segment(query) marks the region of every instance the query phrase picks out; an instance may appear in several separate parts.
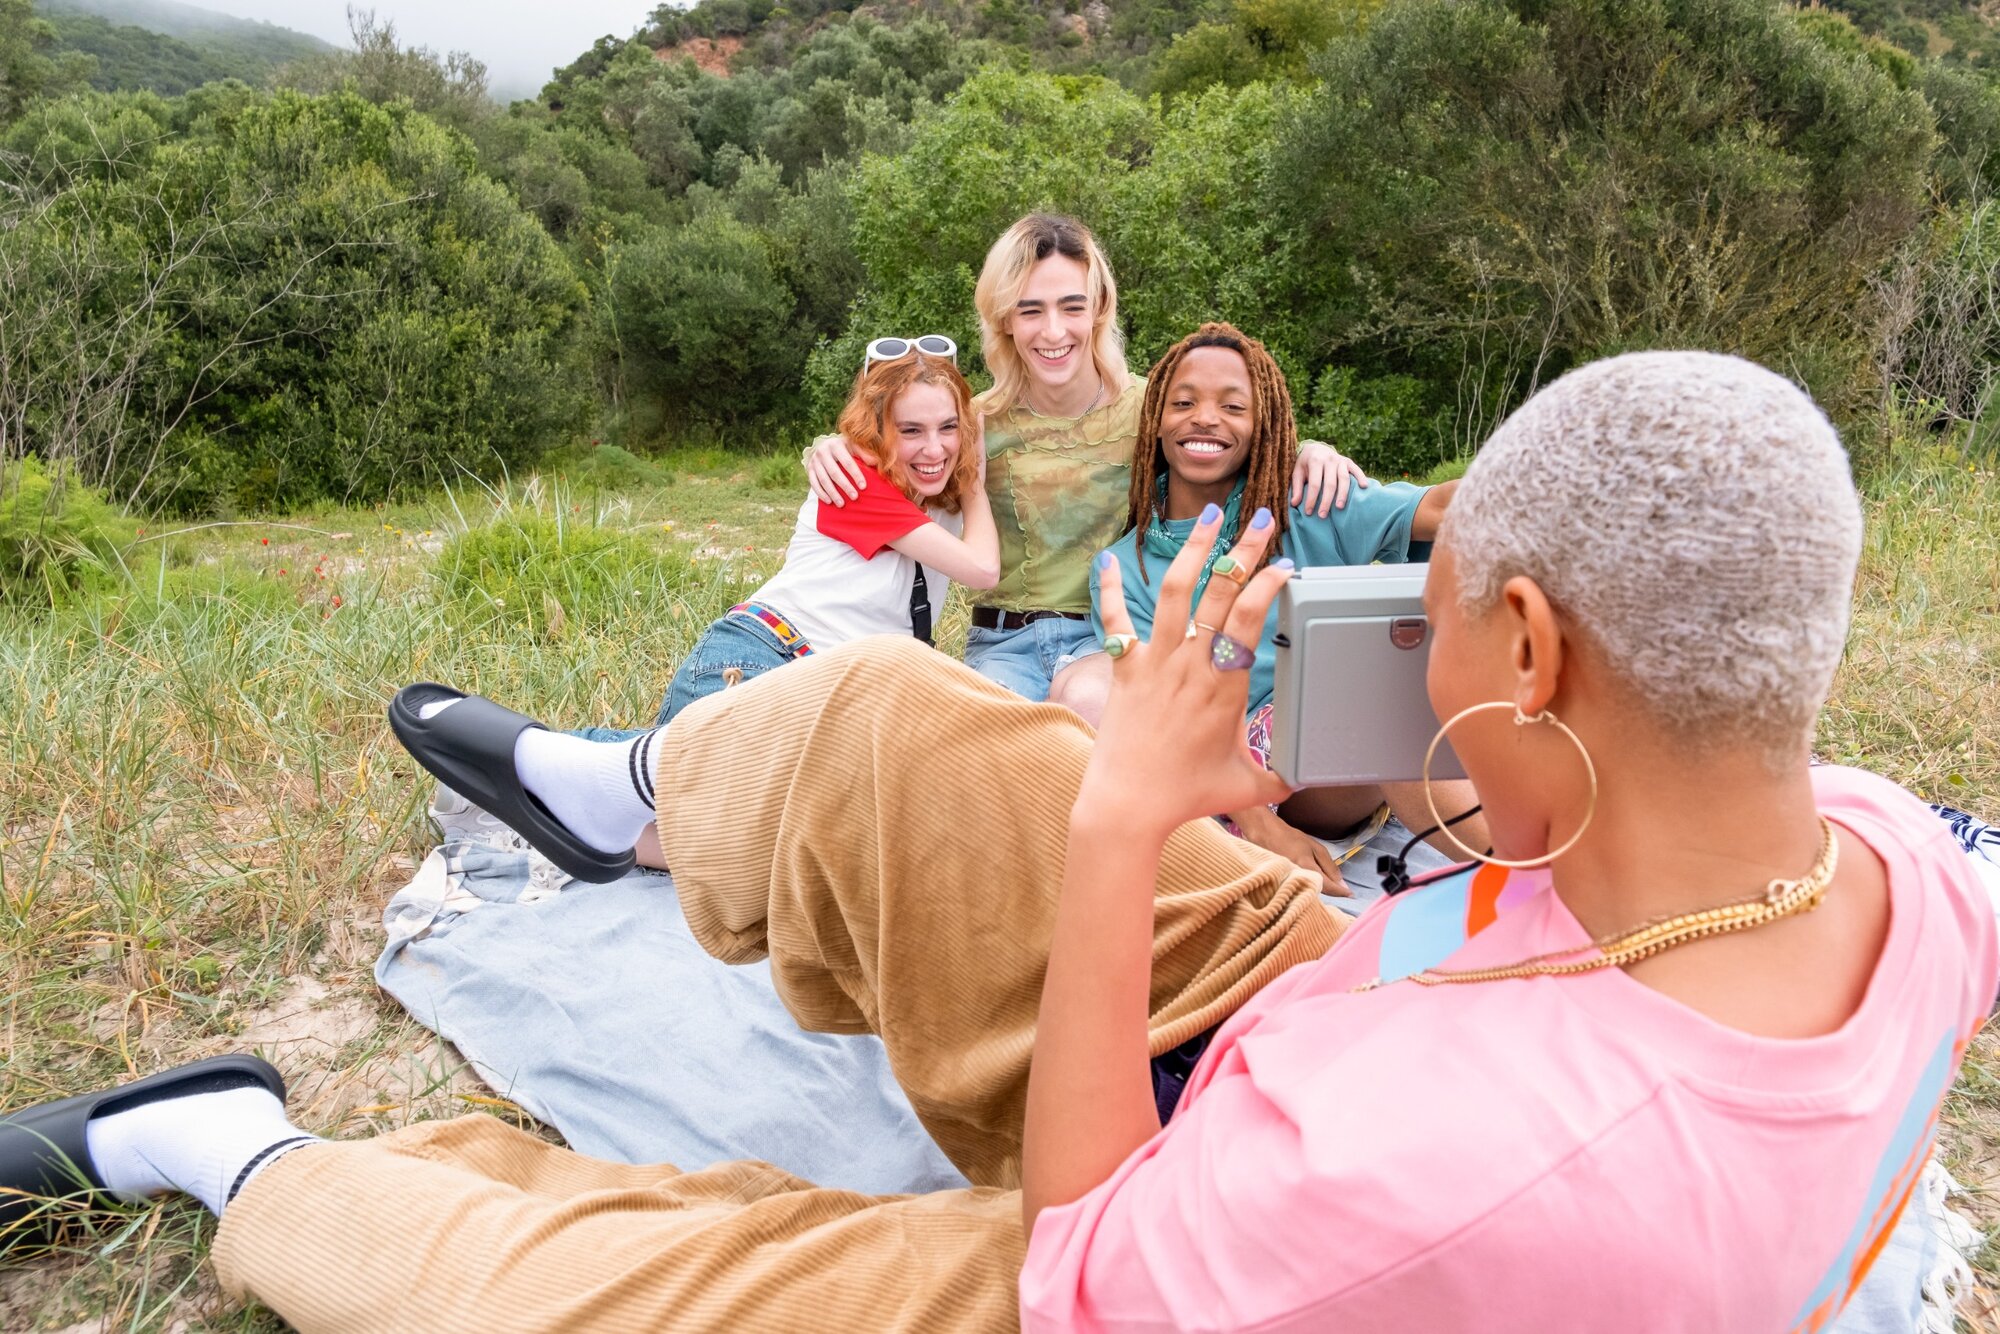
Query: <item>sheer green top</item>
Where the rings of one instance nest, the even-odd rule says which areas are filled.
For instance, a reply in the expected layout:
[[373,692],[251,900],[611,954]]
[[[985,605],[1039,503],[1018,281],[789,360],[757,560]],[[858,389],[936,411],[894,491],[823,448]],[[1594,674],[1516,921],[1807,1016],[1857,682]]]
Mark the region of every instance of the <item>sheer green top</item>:
[[1144,376],[1133,376],[1120,395],[1075,419],[1036,415],[1023,404],[986,419],[987,489],[999,537],[1001,576],[995,588],[972,593],[975,604],[1012,611],[1051,610],[1087,614],[1091,611],[1090,564],[1095,554],[1115,541],[1125,527],[1129,503],[1129,475],[1146,387]]

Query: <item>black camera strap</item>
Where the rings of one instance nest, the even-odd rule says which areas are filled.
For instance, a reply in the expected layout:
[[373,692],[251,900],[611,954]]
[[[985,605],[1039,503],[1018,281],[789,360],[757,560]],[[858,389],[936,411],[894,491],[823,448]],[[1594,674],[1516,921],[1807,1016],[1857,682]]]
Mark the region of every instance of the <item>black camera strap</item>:
[[1446,828],[1454,826],[1480,812],[1482,806],[1477,805],[1439,825],[1434,825],[1411,837],[1395,855],[1383,854],[1377,858],[1377,869],[1382,879],[1385,893],[1392,896],[1400,893],[1410,887],[1412,879],[1407,869],[1407,860],[1417,844]]
[[932,630],[932,611],[928,591],[925,571],[921,563],[916,563],[912,591],[910,608],[912,635],[927,645],[934,645]]

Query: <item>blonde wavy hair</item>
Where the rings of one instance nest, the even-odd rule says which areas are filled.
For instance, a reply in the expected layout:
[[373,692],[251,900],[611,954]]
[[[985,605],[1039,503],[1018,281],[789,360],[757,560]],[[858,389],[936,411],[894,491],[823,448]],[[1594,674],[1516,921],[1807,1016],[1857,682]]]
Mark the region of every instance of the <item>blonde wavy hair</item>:
[[1117,289],[1106,258],[1089,229],[1078,220],[1062,215],[1035,212],[1016,221],[989,249],[973,297],[979,317],[983,356],[995,382],[974,401],[981,415],[1004,413],[1020,402],[1030,375],[1006,327],[1035,263],[1057,253],[1085,265],[1086,291],[1092,313],[1091,358],[1109,396],[1116,397],[1129,383],[1122,333],[1117,322]]

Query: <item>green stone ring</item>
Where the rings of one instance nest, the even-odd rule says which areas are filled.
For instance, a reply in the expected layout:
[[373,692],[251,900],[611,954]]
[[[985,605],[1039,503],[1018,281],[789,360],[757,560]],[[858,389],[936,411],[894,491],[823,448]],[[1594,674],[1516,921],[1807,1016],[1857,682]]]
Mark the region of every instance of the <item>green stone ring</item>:
[[1103,643],[1104,650],[1108,656],[1114,660],[1120,659],[1139,642],[1136,636],[1129,634],[1112,634],[1106,636]]
[[1230,554],[1225,553],[1216,560],[1212,568],[1213,574],[1226,578],[1241,588],[1250,577],[1250,568]]

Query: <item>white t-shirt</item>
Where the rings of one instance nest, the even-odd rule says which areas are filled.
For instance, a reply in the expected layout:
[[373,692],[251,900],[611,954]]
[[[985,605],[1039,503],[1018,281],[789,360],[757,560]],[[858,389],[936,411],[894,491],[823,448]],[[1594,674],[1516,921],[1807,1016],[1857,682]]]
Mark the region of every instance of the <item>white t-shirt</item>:
[[[868,635],[911,635],[911,601],[917,562],[887,545],[931,521],[957,536],[962,533],[962,516],[919,507],[874,469],[862,465],[869,484],[843,507],[823,506],[810,494],[802,505],[783,568],[750,598],[787,618],[816,652]],[[940,622],[950,580],[927,566],[925,574],[933,628]]]

